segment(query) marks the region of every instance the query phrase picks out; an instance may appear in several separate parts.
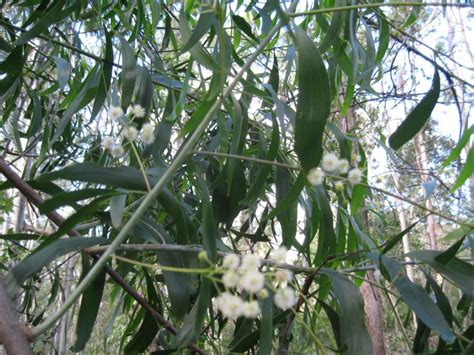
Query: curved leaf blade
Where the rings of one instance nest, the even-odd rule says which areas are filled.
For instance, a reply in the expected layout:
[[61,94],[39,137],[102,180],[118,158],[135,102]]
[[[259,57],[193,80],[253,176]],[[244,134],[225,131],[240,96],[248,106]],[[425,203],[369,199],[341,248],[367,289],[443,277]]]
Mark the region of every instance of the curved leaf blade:
[[322,58],[318,49],[311,38],[298,26],[295,30],[295,43],[297,50],[298,57],[297,76],[299,84],[299,88],[296,117],[295,118],[295,151],[299,159],[304,170],[306,171],[318,165],[321,159],[323,151],[322,142],[326,122],[330,112],[330,92],[328,75]]
[[389,138],[389,144],[392,149],[399,149],[416,135],[423,127],[429,118],[438,100],[440,92],[440,79],[438,70],[436,67],[431,88],[420,102],[407,116],[405,119]]

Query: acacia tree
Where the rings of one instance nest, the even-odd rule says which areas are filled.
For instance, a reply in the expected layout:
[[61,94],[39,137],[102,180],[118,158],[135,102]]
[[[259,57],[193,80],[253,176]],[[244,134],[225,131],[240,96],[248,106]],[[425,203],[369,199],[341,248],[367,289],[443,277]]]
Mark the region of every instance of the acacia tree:
[[[0,20],[0,99],[3,129],[0,169],[5,178],[1,187],[15,193],[4,196],[4,212],[9,212],[9,198],[19,192],[30,206],[18,200],[16,229],[6,227],[2,239],[5,293],[0,287],[0,303],[10,310],[0,324],[0,339],[10,353],[28,352],[28,341],[45,350],[61,317],[76,321],[72,352],[85,349],[103,308],[113,302],[117,305],[110,325],[123,329],[118,350],[128,352],[190,348],[192,352],[258,351],[263,354],[285,351],[367,353],[384,352],[383,340],[365,325],[364,300],[357,286],[364,280],[381,291],[371,306],[393,317],[408,351],[469,352],[474,343],[469,316],[472,301],[474,268],[466,258],[473,214],[438,209],[372,185],[368,178],[368,152],[372,147],[365,134],[379,131],[377,120],[363,120],[357,112],[364,100],[382,103],[391,95],[403,100],[409,97],[378,85],[393,74],[386,62],[397,51],[410,51],[430,64],[431,88],[426,92],[417,92],[416,105],[386,140],[379,142],[393,158],[424,128],[443,90],[453,90],[453,81],[468,97],[472,84],[457,76],[447,63],[417,50],[416,34],[409,33],[427,7],[441,4],[371,2],[351,5],[345,0],[283,3],[275,2],[181,2],[145,0],[127,2],[47,1],[3,2]],[[387,224],[376,234],[374,220],[385,213],[370,207],[379,195],[407,202],[426,215],[435,215],[450,232],[443,251],[417,249],[404,256],[400,249],[401,239],[416,227],[423,235],[429,231],[418,226],[423,217],[402,230]],[[57,292],[65,283],[60,267],[73,256],[79,267],[68,274],[78,277],[70,292]],[[473,172],[471,149],[451,190],[459,189]],[[444,164],[459,160],[473,130],[468,127]],[[407,278],[405,264],[415,264],[417,279]],[[27,326],[20,328],[13,308]],[[112,322],[119,312],[125,325]],[[415,314],[416,324],[402,320]],[[372,347],[372,338],[383,346]],[[467,7],[460,3],[442,5]]]

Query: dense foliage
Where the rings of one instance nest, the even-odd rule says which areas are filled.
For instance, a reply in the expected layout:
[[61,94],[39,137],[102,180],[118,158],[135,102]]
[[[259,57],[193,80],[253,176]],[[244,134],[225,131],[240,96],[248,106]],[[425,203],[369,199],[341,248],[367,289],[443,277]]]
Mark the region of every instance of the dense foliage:
[[[413,179],[397,168],[400,179],[395,190],[390,182],[376,186],[370,178],[370,153],[382,147],[394,168],[414,154],[415,137],[434,126],[429,117],[444,97],[458,105],[461,92],[467,103],[473,85],[460,76],[442,50],[420,51],[417,30],[435,10],[468,7],[462,4],[426,7],[421,3],[350,2],[343,0],[293,1],[185,1],[150,0],[120,1],[3,0],[0,18],[0,99],[2,191],[6,191],[0,202],[4,215],[16,217],[16,224],[0,220],[6,226],[1,236],[3,280],[22,321],[32,327],[33,346],[39,351],[57,347],[58,322],[69,314],[69,329],[74,329],[76,339],[67,345],[75,352],[140,352],[186,348],[199,352],[282,352],[370,354],[377,340],[366,318],[374,317],[358,287],[367,283],[377,294],[376,306],[390,336],[388,347],[417,352],[468,353],[474,345],[473,309],[474,286],[472,212],[467,192],[474,165],[467,109],[459,110],[462,138],[443,145],[444,158],[430,167],[445,184],[422,179],[425,196],[413,195]],[[393,65],[398,52],[422,58],[425,71],[421,87],[410,91],[393,82],[393,75],[405,75]],[[382,106],[393,99],[414,103],[401,123],[386,117]],[[386,202],[412,205],[416,217],[403,227]],[[424,242],[429,226],[427,218],[436,218],[438,231],[448,234],[435,247]],[[417,233],[411,253],[401,250],[402,239]],[[17,198],[19,208],[12,212],[12,198],[20,191],[25,197]],[[427,205],[436,188],[441,203]],[[458,167],[457,174],[442,172],[442,165]],[[415,267],[415,275],[407,274],[406,266]]]

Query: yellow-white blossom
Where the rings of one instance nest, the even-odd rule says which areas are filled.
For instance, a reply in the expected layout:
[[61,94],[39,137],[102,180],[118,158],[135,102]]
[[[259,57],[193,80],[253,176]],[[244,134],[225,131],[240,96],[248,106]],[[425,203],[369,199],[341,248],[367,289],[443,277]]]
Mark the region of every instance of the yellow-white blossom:
[[255,270],[252,270],[248,271],[241,277],[239,281],[239,285],[242,289],[254,294],[260,291],[264,286],[264,275],[261,273]]
[[137,139],[138,135],[138,131],[135,127],[131,126],[130,127],[126,127],[123,132],[123,136],[127,139],[133,142],[134,141]]
[[344,189],[344,183],[341,181],[337,181],[334,186],[335,187],[335,191],[338,192],[342,192]]
[[255,301],[244,302],[243,305],[243,313],[244,317],[252,319],[257,318],[260,314],[260,308],[258,302],[254,300]]
[[111,153],[112,157],[117,158],[121,157],[124,155],[124,151],[123,147],[119,144],[114,144],[111,149],[110,151],[110,155]]
[[104,149],[112,149],[114,142],[113,138],[109,136],[105,136],[102,140],[101,144]]
[[241,298],[237,296],[231,294],[227,292],[223,292],[217,297],[216,301],[216,305],[218,309],[222,314],[225,317],[230,319],[235,320],[240,317],[243,313],[243,302]]
[[228,288],[232,288],[236,287],[239,282],[240,278],[239,274],[236,272],[232,270],[229,270],[225,272],[222,277],[222,281],[225,287]]
[[361,183],[362,181],[362,171],[356,168],[354,169],[352,169],[348,174],[348,179],[351,185],[355,185]]
[[142,118],[145,116],[146,112],[145,108],[138,104],[136,104],[134,105],[129,107],[127,112],[137,118]]
[[340,159],[338,162],[338,173],[341,174],[346,174],[349,170],[350,166],[348,160],[346,159]]
[[315,186],[316,185],[320,185],[324,182],[325,174],[323,170],[321,168],[317,167],[312,169],[308,172],[307,178],[311,185]]
[[237,269],[239,267],[240,259],[236,254],[228,253],[230,254],[226,254],[223,260],[223,267],[226,268],[233,270]]
[[270,254],[271,259],[274,260],[279,263],[285,263],[286,261],[288,250],[285,246],[280,246],[279,248],[275,249],[272,250]]
[[274,302],[277,307],[283,310],[286,310],[290,308],[295,305],[296,301],[296,298],[295,293],[293,289],[289,287],[284,287],[286,288],[279,288],[275,293],[274,298]]
[[149,123],[145,123],[142,128],[142,140],[144,144],[148,145],[153,143],[154,139],[154,126]]
[[339,160],[338,158],[335,154],[331,153],[327,153],[323,156],[322,163],[322,167],[326,172],[331,173],[335,172],[338,168],[339,164]]
[[293,274],[290,270],[284,269],[280,269],[282,270],[277,270],[275,273],[275,279],[278,283],[283,284],[285,284],[293,279]]
[[118,120],[120,118],[125,114],[120,106],[112,106],[109,113],[110,117],[114,120]]
[[248,254],[243,256],[242,261],[241,268],[246,271],[250,270],[252,271],[258,269],[258,268],[261,264],[261,259],[257,256],[253,254]]

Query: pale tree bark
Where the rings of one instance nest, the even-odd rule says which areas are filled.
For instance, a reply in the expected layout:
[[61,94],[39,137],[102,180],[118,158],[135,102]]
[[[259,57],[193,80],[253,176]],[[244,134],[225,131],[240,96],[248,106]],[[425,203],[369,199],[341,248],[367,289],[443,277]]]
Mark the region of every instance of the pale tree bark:
[[[401,203],[397,203],[397,212],[399,219],[400,227],[403,232],[408,226],[406,217],[405,212]],[[402,238],[402,245],[404,254],[408,254],[411,250],[408,234],[405,234]],[[392,177],[397,191],[401,194],[400,180],[399,178],[400,174],[397,172],[392,172]],[[414,280],[414,274],[413,267],[410,263],[406,265],[407,274],[408,278],[412,281]],[[405,261],[409,262],[410,258],[405,256]]]
[[[379,290],[372,284],[364,281],[360,288],[364,303],[365,318],[367,329],[371,337],[373,349],[375,355],[384,355],[386,352],[384,334],[383,330],[384,328],[381,312],[381,296]],[[354,128],[354,120],[355,114],[352,108],[349,108],[348,113],[341,122],[341,130],[345,135]],[[369,219],[366,210],[362,214],[363,219],[367,230],[369,230]],[[376,281],[373,271],[368,271],[366,275],[367,281]],[[353,144],[353,152],[357,154],[357,144]]]
[[[61,319],[59,326],[59,332],[57,335],[57,347],[59,355],[66,355],[68,352],[68,337],[70,325],[69,314],[71,312],[66,312],[64,316]],[[77,257],[70,257],[66,263],[66,270],[63,288],[63,302],[68,299],[72,286],[74,278],[74,271]]]
[[3,281],[0,277],[0,344],[2,344],[5,350],[8,355],[28,355],[33,353],[29,343],[32,337],[29,328],[21,324],[9,298],[3,283]]
[[[423,130],[415,138],[415,142],[416,160],[417,164],[421,177],[423,184],[430,180],[427,154],[425,140]],[[436,226],[435,216],[431,214],[427,218],[428,233],[427,236],[427,243],[430,249],[434,250],[438,250]],[[425,204],[426,208],[429,210],[433,210],[432,198],[427,198]]]

